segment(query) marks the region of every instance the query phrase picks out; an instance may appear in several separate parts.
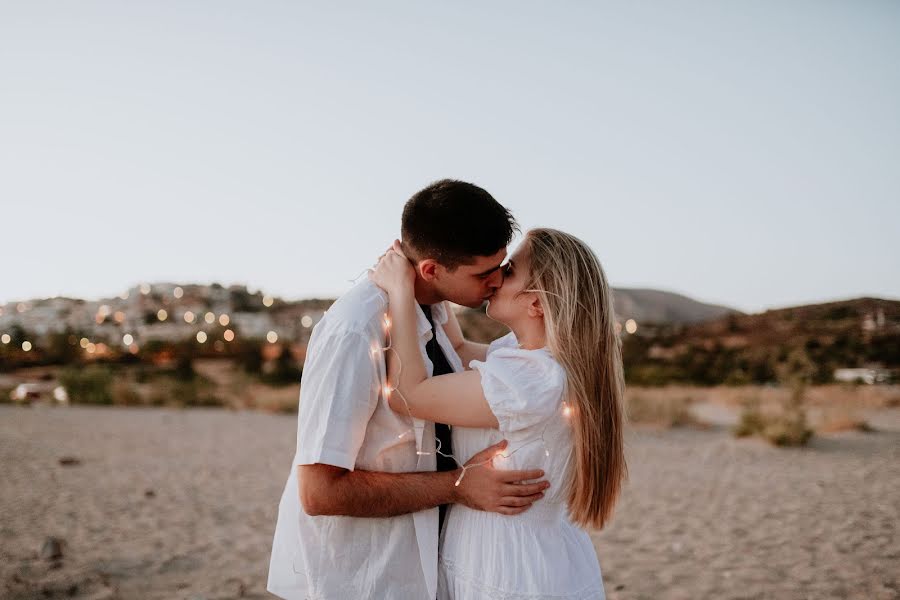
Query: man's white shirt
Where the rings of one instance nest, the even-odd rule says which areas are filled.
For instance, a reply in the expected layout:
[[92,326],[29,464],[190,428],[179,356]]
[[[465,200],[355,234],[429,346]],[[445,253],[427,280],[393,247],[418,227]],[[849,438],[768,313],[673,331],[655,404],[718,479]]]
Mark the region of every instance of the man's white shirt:
[[[314,328],[308,346],[300,396],[296,453],[281,499],[271,555],[267,591],[288,600],[366,598],[409,600],[420,598],[432,600],[437,596],[438,508],[387,518],[362,518],[339,516],[309,516],[299,502],[298,465],[321,463],[352,470],[395,472],[432,471],[436,470],[434,424],[392,412],[385,397],[385,363],[387,294],[366,278],[337,300]],[[442,303],[432,306],[437,341],[454,370],[463,371],[462,363],[444,332],[448,307]],[[428,376],[434,369],[424,350],[433,333],[424,312],[417,310],[417,329]]]

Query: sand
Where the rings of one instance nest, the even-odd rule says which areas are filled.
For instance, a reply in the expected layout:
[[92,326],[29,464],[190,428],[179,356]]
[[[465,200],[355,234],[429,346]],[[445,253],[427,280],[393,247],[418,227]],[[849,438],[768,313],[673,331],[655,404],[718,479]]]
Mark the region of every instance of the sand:
[[[184,410],[117,408],[0,406],[0,598],[106,598],[191,599],[264,598],[268,559],[278,502],[294,451],[295,417],[218,409]],[[900,598],[900,408],[874,410],[868,417],[878,432],[845,432],[816,437],[807,449],[778,449],[756,439],[734,439],[723,425],[704,429],[631,428],[627,438],[630,477],[611,525],[594,536],[609,599]],[[41,558],[42,545],[49,535],[63,540],[61,560]],[[64,457],[77,458],[78,464],[59,464]]]

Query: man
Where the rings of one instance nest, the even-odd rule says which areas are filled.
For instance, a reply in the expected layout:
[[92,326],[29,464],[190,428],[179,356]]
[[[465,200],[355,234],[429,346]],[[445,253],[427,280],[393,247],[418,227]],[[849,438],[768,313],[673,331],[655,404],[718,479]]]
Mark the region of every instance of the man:
[[[267,589],[285,599],[347,600],[356,599],[434,600],[436,596],[439,528],[445,505],[458,502],[477,509],[515,515],[528,509],[546,487],[546,482],[524,483],[544,476],[542,471],[505,471],[493,469],[488,460],[505,446],[501,443],[477,454],[466,464],[489,463],[473,469],[456,485],[461,468],[436,453],[436,431],[442,454],[452,454],[449,426],[409,418],[390,411],[384,352],[390,341],[386,294],[366,278],[337,300],[314,329],[308,348],[298,416],[297,450],[279,507]],[[416,267],[415,295],[420,305],[418,324],[421,348],[429,375],[462,370],[463,363],[442,329],[448,318],[446,300],[470,307],[480,306],[502,283],[501,265],[517,225],[509,212],[486,191],[470,183],[443,179],[414,194],[403,210],[401,233],[404,247]]]

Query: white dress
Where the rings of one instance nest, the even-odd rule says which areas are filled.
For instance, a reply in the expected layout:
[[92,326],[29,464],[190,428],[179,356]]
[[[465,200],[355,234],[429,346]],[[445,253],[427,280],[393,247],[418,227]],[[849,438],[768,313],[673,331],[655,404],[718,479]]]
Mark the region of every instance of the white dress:
[[452,427],[453,453],[463,462],[486,447],[505,438],[509,441],[505,456],[494,459],[494,467],[500,469],[543,469],[551,486],[529,510],[514,516],[473,510],[461,504],[451,505],[441,536],[438,588],[438,600],[535,600],[539,599],[594,600],[605,598],[602,576],[595,550],[587,533],[572,523],[568,516],[563,482],[573,456],[571,429],[564,408],[565,371],[547,349],[519,350],[514,334],[510,334],[490,344],[486,361],[470,361],[470,367],[480,372],[485,396],[499,422],[499,430]]

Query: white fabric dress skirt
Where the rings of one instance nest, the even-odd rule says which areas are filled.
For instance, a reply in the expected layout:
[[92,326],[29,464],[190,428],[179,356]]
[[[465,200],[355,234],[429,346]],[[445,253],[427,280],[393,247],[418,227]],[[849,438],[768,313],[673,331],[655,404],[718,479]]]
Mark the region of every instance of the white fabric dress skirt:
[[571,426],[564,410],[565,371],[546,349],[519,350],[514,334],[510,334],[491,344],[486,361],[472,361],[469,366],[481,372],[485,396],[500,424],[499,430],[453,427],[453,453],[464,462],[480,450],[505,438],[509,443],[503,457],[494,458],[493,467],[500,469],[543,469],[551,486],[529,510],[513,516],[473,510],[458,503],[450,508],[441,534],[437,600],[539,600],[596,600],[605,598],[602,576],[596,552],[588,533],[573,524],[568,516],[563,485],[573,456]]

